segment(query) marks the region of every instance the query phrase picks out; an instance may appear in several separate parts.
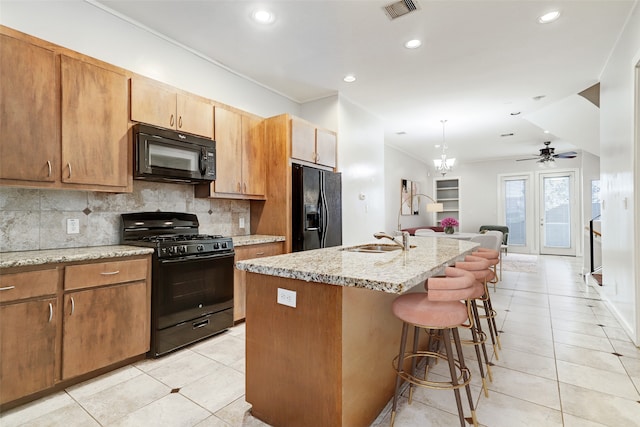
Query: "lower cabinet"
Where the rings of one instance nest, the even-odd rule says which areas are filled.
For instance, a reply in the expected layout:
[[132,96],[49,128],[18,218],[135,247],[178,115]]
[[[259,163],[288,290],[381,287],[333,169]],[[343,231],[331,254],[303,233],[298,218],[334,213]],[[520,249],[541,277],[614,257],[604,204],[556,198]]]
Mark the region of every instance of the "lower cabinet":
[[150,347],[150,255],[102,260],[82,264],[74,263],[49,264],[31,269],[18,268],[0,269],[0,403],[2,409],[24,402],[29,396],[72,383],[74,378],[146,353]]
[[56,292],[59,284],[60,272],[56,267],[39,270],[0,275],[0,404],[52,387],[57,379],[56,372],[58,309]]
[[[284,253],[284,242],[275,242],[271,243],[266,243],[235,247],[235,262],[239,261],[276,255]],[[234,268],[234,323],[245,319],[246,315],[246,272]]]
[[62,379],[68,379],[147,352],[149,348],[149,320],[146,308],[148,303],[146,282],[141,281],[132,283],[75,292],[65,295],[64,299]]
[[55,379],[55,368],[57,312],[56,297],[49,297],[0,307],[0,403],[5,403],[30,394],[52,387]]

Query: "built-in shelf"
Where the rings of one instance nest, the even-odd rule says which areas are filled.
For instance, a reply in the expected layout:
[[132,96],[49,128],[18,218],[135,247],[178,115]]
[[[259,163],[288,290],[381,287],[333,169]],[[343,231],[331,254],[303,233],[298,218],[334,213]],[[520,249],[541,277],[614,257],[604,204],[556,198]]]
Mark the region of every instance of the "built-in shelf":
[[459,179],[450,179],[446,178],[444,179],[435,179],[435,194],[437,202],[442,203],[444,208],[443,212],[436,213],[436,220],[438,225],[444,217],[451,217],[459,219]]

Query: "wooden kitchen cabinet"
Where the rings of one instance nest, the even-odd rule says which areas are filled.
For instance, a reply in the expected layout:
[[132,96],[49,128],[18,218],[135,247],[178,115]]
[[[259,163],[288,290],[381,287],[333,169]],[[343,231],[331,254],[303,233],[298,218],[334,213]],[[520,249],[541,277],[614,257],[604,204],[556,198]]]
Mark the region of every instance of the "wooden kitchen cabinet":
[[0,25],[0,67],[3,81],[0,88],[0,184],[11,186],[120,192],[132,192],[131,152],[128,136],[128,105],[127,78],[124,70]]
[[[235,262],[250,259],[259,258],[276,255],[284,253],[284,246],[283,242],[267,243],[235,247]],[[234,323],[244,319],[246,315],[246,272],[238,269],[234,269]]]
[[150,288],[149,259],[144,259],[115,261],[68,266],[65,271],[62,346],[62,380],[69,379],[147,352],[150,344]]
[[56,374],[58,317],[59,318],[56,292],[60,275],[57,268],[43,270],[0,275],[0,405],[5,403],[44,390],[53,386],[57,378]]
[[127,187],[128,155],[127,80],[126,75],[75,59],[61,54],[62,120],[62,162],[63,166],[62,179],[64,183],[96,185],[111,187]]
[[0,179],[49,183],[59,181],[60,171],[60,163],[58,135],[58,114],[56,88],[56,71],[55,54],[52,50],[32,44],[32,43],[2,34],[0,38],[0,68],[2,75],[2,84],[0,84],[0,157]]
[[167,85],[148,79],[134,76],[131,80],[131,120],[202,136],[213,139],[214,126],[213,105],[202,98],[179,91]]
[[330,167],[335,168],[337,164],[336,158],[337,154],[337,137],[335,133],[325,129],[319,128],[312,124],[296,117],[291,117],[291,157],[294,159],[302,160],[307,162]]
[[215,111],[216,169],[216,180],[210,184],[201,186],[196,189],[196,196],[201,197],[263,199],[266,191],[266,185],[264,151],[264,121],[260,118],[222,107],[216,106]]

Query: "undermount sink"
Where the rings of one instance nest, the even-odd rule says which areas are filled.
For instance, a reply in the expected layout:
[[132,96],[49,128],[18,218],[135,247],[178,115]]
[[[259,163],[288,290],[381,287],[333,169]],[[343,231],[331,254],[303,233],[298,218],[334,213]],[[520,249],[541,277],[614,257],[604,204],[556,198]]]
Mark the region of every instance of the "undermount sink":
[[403,250],[399,245],[389,244],[366,244],[364,245],[354,246],[343,249],[343,250],[351,252],[377,253],[382,253],[399,250]]

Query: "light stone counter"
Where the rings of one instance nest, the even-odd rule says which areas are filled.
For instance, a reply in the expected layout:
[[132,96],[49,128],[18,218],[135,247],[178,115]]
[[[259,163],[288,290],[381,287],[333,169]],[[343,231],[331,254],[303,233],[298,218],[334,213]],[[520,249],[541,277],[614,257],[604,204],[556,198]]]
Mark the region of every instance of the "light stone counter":
[[243,246],[259,244],[270,243],[285,241],[285,236],[263,235],[245,235],[243,236],[232,236],[234,246]]
[[[313,250],[237,262],[236,267],[241,270],[260,274],[334,285],[363,288],[391,293],[400,294],[423,282],[429,277],[441,273],[445,265],[471,252],[473,248],[477,247],[479,243],[444,238],[428,237],[410,237],[410,244],[414,247],[407,251],[397,250],[384,253],[367,253],[346,251],[345,246]],[[391,243],[386,239],[373,242],[373,244]]]
[[111,246],[105,246],[70,248],[13,252],[4,252],[0,253],[0,268],[18,267],[39,265],[53,263],[72,262],[131,256],[153,254],[154,248],[119,245],[113,245]]

